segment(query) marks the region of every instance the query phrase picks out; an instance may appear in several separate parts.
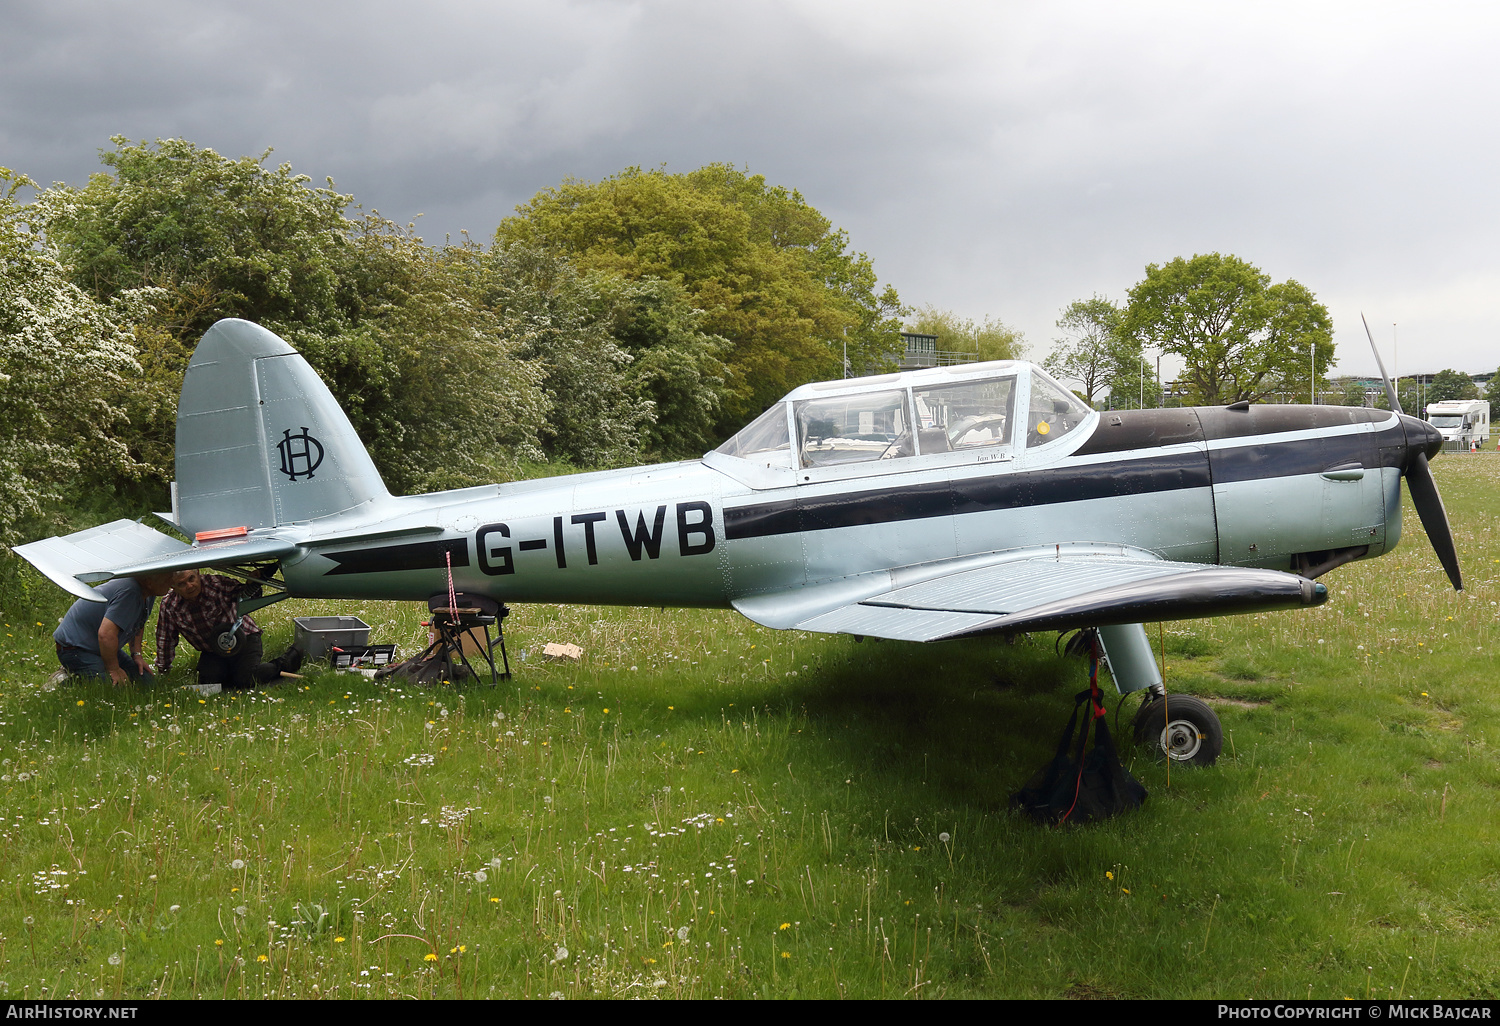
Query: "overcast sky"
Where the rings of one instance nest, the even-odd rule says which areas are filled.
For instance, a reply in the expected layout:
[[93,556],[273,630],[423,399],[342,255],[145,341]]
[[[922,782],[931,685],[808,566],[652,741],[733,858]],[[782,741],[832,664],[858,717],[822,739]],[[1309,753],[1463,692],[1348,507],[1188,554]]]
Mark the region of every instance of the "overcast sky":
[[83,184],[111,136],[186,138],[232,157],[264,151],[399,221],[415,218],[429,242],[466,228],[484,241],[514,206],[566,176],[596,180],[632,164],[681,171],[724,160],[796,189],[843,229],[906,301],[999,318],[1024,332],[1038,359],[1050,346],[1061,307],[1097,292],[1120,301],[1149,264],[1204,252],[1236,253],[1276,279],[1302,281],[1332,310],[1341,371],[1374,371],[1358,316],[1367,313],[1390,367],[1395,322],[1401,371],[1492,370],[1500,363],[1497,100],[1500,96],[1500,17],[1492,6],[1274,3],[1063,3],[697,2],[400,3],[0,0],[0,163],[40,180]]

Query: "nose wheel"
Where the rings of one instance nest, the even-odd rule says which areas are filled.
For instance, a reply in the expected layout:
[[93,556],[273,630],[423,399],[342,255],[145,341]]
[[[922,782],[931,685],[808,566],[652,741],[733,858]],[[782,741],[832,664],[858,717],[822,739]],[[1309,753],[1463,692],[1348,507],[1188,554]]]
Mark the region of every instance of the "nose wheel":
[[1169,758],[1175,763],[1196,766],[1211,766],[1222,751],[1223,737],[1221,724],[1215,712],[1202,700],[1186,695],[1167,695],[1153,698],[1142,706],[1135,718],[1134,733],[1137,743],[1151,748],[1159,758]]

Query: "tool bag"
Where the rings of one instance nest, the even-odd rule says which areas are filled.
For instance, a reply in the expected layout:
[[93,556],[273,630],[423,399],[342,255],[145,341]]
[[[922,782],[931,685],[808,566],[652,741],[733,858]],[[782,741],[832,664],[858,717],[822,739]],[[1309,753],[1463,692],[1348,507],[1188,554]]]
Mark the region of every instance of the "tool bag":
[[[1109,818],[1139,807],[1147,796],[1146,788],[1121,765],[1108,725],[1097,681],[1098,643],[1095,639],[1090,651],[1090,688],[1075,695],[1075,707],[1052,760],[1029,780],[1027,785],[1011,797],[1011,806],[1044,824],[1086,823]],[[1094,745],[1085,755],[1090,725],[1094,727]],[[1080,731],[1079,714],[1086,709]]]

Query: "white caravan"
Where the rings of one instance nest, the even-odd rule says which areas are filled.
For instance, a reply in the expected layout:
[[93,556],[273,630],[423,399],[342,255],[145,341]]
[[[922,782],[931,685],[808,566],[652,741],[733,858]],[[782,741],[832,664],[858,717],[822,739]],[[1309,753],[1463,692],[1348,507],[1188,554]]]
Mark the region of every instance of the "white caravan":
[[1489,403],[1485,400],[1443,400],[1426,406],[1427,421],[1443,435],[1443,449],[1465,451],[1476,445],[1481,449],[1487,446],[1489,435]]

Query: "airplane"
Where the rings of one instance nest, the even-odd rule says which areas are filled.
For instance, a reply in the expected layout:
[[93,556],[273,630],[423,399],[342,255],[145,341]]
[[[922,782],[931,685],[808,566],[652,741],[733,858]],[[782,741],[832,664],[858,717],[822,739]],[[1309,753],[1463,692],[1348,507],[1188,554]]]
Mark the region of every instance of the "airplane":
[[156,514],[194,540],[189,544],[128,519],[15,549],[71,595],[101,601],[91,584],[193,567],[244,576],[267,566],[265,597],[240,603],[243,611],[289,597],[428,601],[455,590],[505,603],[536,602],[732,608],[765,627],[920,642],[1093,627],[1119,692],[1149,691],[1136,719],[1137,736],[1177,763],[1210,765],[1223,744],[1214,710],[1191,696],[1167,695],[1143,623],[1320,606],[1329,594],[1315,579],[1346,562],[1380,556],[1397,546],[1401,530],[1399,480],[1405,476],[1419,516],[1455,589],[1463,587],[1450,529],[1427,460],[1442,448],[1440,432],[1402,412],[1386,379],[1392,410],[1267,404],[1096,412],[1036,365],[1010,360],[803,384],[701,459],[408,496],[392,496],[334,396],[302,356],[272,331],[230,318],[206,331],[186,370],[177,422],[172,511]]

